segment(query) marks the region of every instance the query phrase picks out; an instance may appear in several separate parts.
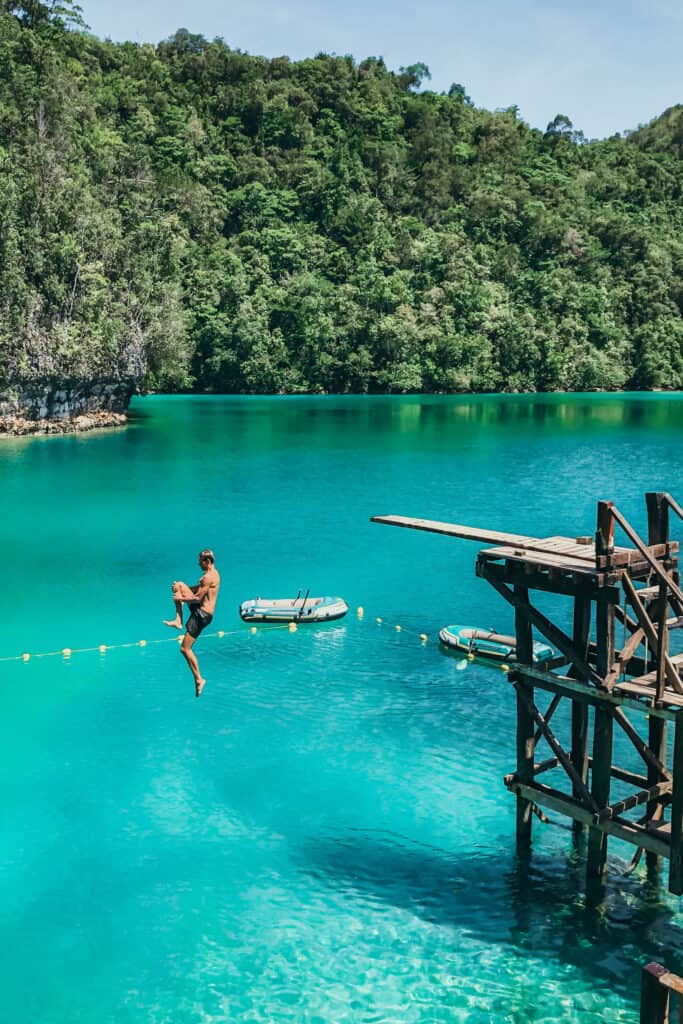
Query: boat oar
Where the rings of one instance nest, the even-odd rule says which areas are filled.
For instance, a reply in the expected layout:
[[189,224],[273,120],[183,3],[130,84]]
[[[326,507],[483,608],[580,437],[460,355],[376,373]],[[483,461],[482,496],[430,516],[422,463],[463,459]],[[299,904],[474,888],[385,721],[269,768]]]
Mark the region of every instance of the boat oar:
[[296,602],[299,598],[301,594],[301,589],[299,589],[295,598],[292,603],[292,606],[295,607],[296,603]]
[[302,603],[301,609],[299,613],[298,617],[300,620],[303,614],[306,602],[308,598],[310,592],[310,588],[308,588]]

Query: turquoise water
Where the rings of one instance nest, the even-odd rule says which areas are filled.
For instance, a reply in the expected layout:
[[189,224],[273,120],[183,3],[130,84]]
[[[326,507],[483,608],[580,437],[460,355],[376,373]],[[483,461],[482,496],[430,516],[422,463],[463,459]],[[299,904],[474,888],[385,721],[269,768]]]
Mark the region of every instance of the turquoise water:
[[[683,400],[678,396],[590,396],[407,398],[148,398],[136,400],[129,429],[81,436],[1,441],[3,584],[1,657],[146,641],[148,645],[2,663],[0,899],[1,1018],[31,1024],[150,1022],[455,1022],[636,1021],[640,965],[653,958],[683,970],[683,919],[676,901],[638,872],[623,876],[632,850],[613,842],[606,904],[596,913],[584,907],[583,861],[564,828],[536,824],[530,874],[513,855],[514,807],[500,780],[514,765],[514,711],[504,674],[442,654],[435,640],[438,628],[453,621],[510,628],[508,611],[489,585],[474,578],[475,544],[369,524],[370,514],[398,513],[537,534],[593,532],[596,499],[615,498],[626,515],[644,529],[644,490],[662,488],[683,496]],[[216,621],[196,647],[208,687],[195,701],[191,677],[161,619],[170,614],[169,581],[196,579],[196,552],[214,546],[223,584]],[[345,596],[352,610],[345,620],[319,627],[250,631],[237,617],[238,602],[250,596],[294,596],[299,588]]]

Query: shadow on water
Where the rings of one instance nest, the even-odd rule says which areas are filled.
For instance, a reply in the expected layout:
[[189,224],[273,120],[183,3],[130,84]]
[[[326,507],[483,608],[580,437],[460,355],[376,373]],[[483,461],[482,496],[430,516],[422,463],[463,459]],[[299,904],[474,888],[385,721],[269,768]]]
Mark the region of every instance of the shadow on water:
[[662,962],[675,972],[683,971],[683,930],[671,902],[655,879],[618,875],[614,865],[603,903],[593,908],[585,900],[585,857],[579,848],[570,854],[534,855],[527,859],[513,853],[454,855],[430,846],[416,845],[398,834],[350,830],[342,835],[311,840],[301,849],[300,869],[320,882],[353,897],[405,910],[426,922],[472,936],[479,941],[509,949],[512,954],[571,964],[585,975],[588,983],[612,989],[633,1000],[638,999],[641,967],[651,960]]

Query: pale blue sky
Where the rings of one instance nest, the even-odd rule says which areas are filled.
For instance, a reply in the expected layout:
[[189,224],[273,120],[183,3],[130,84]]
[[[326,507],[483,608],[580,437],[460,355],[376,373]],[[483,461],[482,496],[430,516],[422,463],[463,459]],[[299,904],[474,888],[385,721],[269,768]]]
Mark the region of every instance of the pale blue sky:
[[523,119],[542,130],[557,113],[564,113],[589,137],[603,137],[647,122],[675,103],[683,102],[683,3],[679,0],[456,0],[350,0],[326,3],[309,0],[234,0],[229,4],[212,0],[81,0],[86,21],[97,36],[157,43],[181,26],[210,38],[220,36],[233,48],[270,57],[285,54],[295,59],[323,52],[353,55],[358,61],[367,56],[382,56],[391,69],[423,61],[432,71],[431,89],[446,91],[452,82],[462,83],[476,105],[490,109],[517,104]]

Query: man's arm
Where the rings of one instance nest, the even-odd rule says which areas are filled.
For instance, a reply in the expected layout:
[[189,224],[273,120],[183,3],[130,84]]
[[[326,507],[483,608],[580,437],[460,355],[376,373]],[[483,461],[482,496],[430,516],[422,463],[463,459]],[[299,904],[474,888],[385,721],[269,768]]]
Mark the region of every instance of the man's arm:
[[174,581],[172,585],[172,592],[174,599],[187,602],[193,602],[201,599],[196,596],[201,583],[191,586],[181,581]]
[[196,585],[190,587],[183,583],[175,583],[172,588],[175,598],[190,603],[201,602],[211,588],[213,581],[205,574]]

